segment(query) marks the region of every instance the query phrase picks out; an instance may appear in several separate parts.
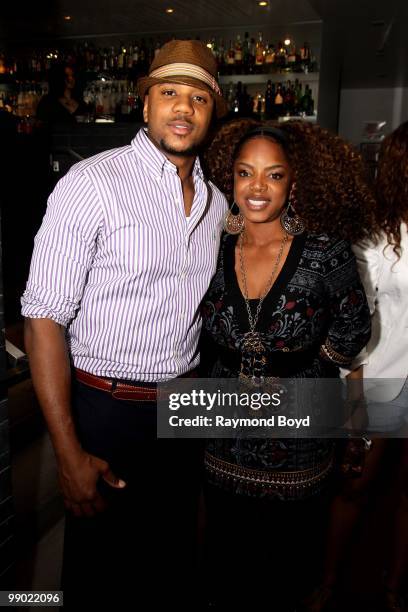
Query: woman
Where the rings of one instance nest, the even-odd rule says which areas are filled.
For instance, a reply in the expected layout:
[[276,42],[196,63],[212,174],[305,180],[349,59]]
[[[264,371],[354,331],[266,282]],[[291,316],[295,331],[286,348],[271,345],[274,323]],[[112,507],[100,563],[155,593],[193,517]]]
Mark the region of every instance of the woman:
[[[407,121],[385,139],[380,151],[376,185],[377,204],[376,209],[376,222],[380,232],[379,240],[364,240],[353,247],[372,315],[372,336],[363,357],[364,383],[365,394],[368,401],[369,430],[374,436],[373,447],[366,460],[362,477],[345,485],[333,504],[324,582],[320,605],[315,605],[314,610],[321,610],[323,600],[328,599],[335,586],[338,567],[343,558],[346,546],[351,541],[351,534],[366,505],[374,484],[378,485],[380,464],[386,465],[394,485],[397,499],[392,500],[395,511],[391,553],[382,591],[383,611],[402,611],[401,592],[404,575],[408,566],[408,445],[406,439],[408,431],[408,312],[407,308],[408,278],[408,124]],[[388,437],[403,437],[400,442],[382,438],[383,433]],[[389,489],[383,497],[390,497]]]
[[[376,184],[378,206],[377,217],[379,225],[383,232],[384,240],[373,249],[373,245],[365,250],[356,250],[358,261],[362,261],[361,269],[365,270],[365,261],[370,262],[367,267],[370,285],[376,287],[374,303],[373,328],[378,339],[378,345],[369,344],[367,363],[364,367],[364,377],[368,379],[375,377],[398,379],[398,383],[390,384],[388,394],[383,394],[381,403],[369,402],[370,427],[374,430],[380,427],[393,430],[402,437],[399,461],[396,466],[397,478],[397,496],[393,530],[393,548],[385,580],[385,599],[389,610],[402,611],[404,605],[400,598],[408,595],[406,585],[408,566],[408,358],[408,311],[407,306],[408,284],[408,122],[405,122],[385,139],[381,149]],[[369,250],[373,255],[367,257]],[[405,593],[403,590],[405,578]]]
[[37,108],[37,119],[40,121],[50,125],[57,124],[75,123],[77,115],[86,114],[90,110],[83,100],[77,88],[73,67],[60,63],[52,66],[49,75],[49,93],[44,96],[40,101]]
[[[208,292],[203,306],[204,355],[216,357],[208,368],[208,375],[256,382],[276,378],[332,378],[338,376],[339,366],[349,364],[370,338],[370,317],[365,295],[347,239],[355,241],[366,236],[372,226],[372,197],[363,180],[361,159],[344,142],[319,128],[300,122],[286,124],[281,127],[257,125],[247,119],[223,127],[212,144],[208,157],[213,179],[239,209],[237,216],[230,211],[226,219],[226,235],[221,246],[217,271]],[[223,580],[212,595],[221,608],[246,601],[249,605],[271,603],[283,611],[292,599],[310,587],[313,553],[318,548],[316,538],[325,508],[323,499],[333,464],[333,444],[330,440],[296,439],[243,439],[211,440],[206,451],[207,498],[211,576],[209,583],[214,584],[214,576],[221,573]],[[239,580],[239,593],[226,586]]]

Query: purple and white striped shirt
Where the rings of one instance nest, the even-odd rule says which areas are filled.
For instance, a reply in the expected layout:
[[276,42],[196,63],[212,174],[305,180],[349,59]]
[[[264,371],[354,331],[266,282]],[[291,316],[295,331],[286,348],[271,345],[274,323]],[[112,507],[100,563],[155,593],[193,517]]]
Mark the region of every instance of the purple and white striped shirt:
[[67,327],[67,337],[74,366],[96,375],[149,382],[171,379],[198,365],[197,345],[201,327],[199,306],[215,271],[223,216],[227,206],[225,198],[215,186],[205,181],[198,159],[194,163],[193,178],[195,191],[190,218],[185,216],[182,186],[176,167],[155,147],[142,128],[130,145],[101,153],[76,164],[58,183],[49,199],[46,215],[36,238],[27,287],[22,298],[22,315],[31,318],[49,318]]

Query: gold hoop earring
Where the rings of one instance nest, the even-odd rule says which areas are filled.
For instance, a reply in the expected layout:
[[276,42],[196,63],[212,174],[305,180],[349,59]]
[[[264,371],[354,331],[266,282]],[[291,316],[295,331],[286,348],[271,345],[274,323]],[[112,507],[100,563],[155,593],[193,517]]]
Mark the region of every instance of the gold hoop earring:
[[288,202],[286,208],[282,212],[280,216],[280,222],[283,229],[290,235],[295,236],[302,234],[305,230],[305,223],[301,218],[296,212],[295,206],[296,200],[295,191],[296,187],[294,182],[289,195]]
[[234,201],[231,207],[226,214],[224,218],[224,230],[228,233],[234,235],[240,234],[243,230],[245,225],[245,221],[244,216],[239,211],[238,214],[233,214],[232,210],[235,205],[239,209],[237,205]]

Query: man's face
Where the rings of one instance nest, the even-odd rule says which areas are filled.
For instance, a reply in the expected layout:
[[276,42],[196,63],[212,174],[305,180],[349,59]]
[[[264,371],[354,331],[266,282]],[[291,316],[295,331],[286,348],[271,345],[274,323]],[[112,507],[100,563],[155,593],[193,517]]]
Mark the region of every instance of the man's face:
[[144,119],[148,124],[148,135],[163,152],[173,156],[188,157],[196,154],[198,148],[205,138],[210,124],[214,105],[214,100],[209,92],[192,86],[170,83],[166,83],[152,86],[145,98],[144,107]]

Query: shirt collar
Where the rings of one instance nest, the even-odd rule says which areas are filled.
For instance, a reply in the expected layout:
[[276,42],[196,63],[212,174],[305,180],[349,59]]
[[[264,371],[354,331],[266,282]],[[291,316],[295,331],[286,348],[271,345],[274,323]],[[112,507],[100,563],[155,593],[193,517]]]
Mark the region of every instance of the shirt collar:
[[[132,141],[131,144],[136,153],[139,158],[148,169],[151,172],[158,178],[162,178],[163,172],[167,171],[176,174],[177,172],[177,168],[156,146],[148,137],[146,128],[141,128]],[[193,176],[196,175],[204,181],[204,176],[198,156],[197,156],[194,163],[193,170]]]

